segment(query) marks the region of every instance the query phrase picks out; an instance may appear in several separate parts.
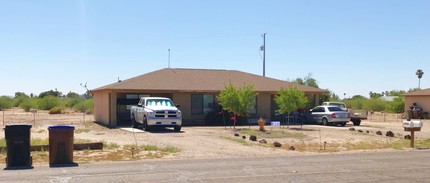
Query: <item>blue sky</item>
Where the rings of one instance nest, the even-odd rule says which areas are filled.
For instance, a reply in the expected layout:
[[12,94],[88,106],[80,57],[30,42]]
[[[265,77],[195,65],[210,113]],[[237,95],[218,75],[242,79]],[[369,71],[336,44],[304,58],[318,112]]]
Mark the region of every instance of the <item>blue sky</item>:
[[86,91],[79,85],[84,82],[91,89],[106,85],[117,81],[118,77],[122,80],[163,68],[168,67],[168,49],[171,50],[171,68],[192,68],[237,70],[262,75],[262,60],[259,49],[263,41],[261,34],[266,32],[266,76],[283,80],[291,80],[312,73],[321,88],[330,90],[341,96],[363,95],[367,97],[370,91],[377,92],[396,90],[407,90],[418,86],[418,79],[415,73],[417,69],[423,69],[425,74],[421,80],[421,88],[430,88],[430,1],[364,0],[302,0],[298,1],[276,0],[265,1],[249,0],[228,1],[224,0],[198,0],[126,1],[101,0],[30,1],[8,0],[0,2],[0,95],[13,95],[17,91],[37,94],[41,92],[56,88],[64,93],[71,91],[82,93]]

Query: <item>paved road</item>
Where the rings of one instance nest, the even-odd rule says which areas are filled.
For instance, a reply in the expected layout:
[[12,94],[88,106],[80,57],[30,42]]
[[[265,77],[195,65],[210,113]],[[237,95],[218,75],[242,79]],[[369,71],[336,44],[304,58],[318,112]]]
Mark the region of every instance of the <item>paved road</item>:
[[74,167],[67,167],[51,168],[45,165],[36,166],[32,169],[22,170],[0,170],[0,182],[77,182],[81,183],[88,182],[192,182],[299,182],[414,182],[430,182],[430,150],[412,150],[411,151],[377,152],[307,155],[297,156],[269,157],[203,160],[151,160],[135,162],[127,162],[84,164]]

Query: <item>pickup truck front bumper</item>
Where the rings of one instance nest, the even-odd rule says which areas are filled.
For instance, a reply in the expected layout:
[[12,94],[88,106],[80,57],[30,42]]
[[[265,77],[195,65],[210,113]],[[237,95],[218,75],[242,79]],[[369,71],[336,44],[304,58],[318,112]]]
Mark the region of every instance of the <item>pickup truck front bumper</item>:
[[152,126],[157,126],[170,127],[181,126],[182,124],[182,117],[166,118],[148,117],[147,120],[147,125]]

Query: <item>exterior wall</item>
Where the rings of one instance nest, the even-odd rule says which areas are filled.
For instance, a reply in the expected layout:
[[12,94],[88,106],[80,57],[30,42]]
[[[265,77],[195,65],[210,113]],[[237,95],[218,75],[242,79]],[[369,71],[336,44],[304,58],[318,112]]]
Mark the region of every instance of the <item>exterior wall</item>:
[[93,101],[94,99],[94,117],[95,121],[103,124],[108,125],[110,124],[110,110],[109,95],[108,91],[100,91],[96,93],[94,93]]
[[108,94],[110,95],[109,96],[110,100],[109,99],[110,105],[110,124],[108,125],[112,126],[116,126],[117,124],[117,93],[113,92],[112,92]]
[[257,114],[262,116],[267,119],[271,117],[271,95],[269,94],[259,93],[259,95],[257,97]]
[[180,105],[179,110],[181,110],[182,114],[182,117],[185,122],[187,119],[191,119],[191,93],[174,93],[172,99],[175,104],[179,104]]
[[406,96],[405,99],[405,111],[407,111],[414,102],[420,107],[422,108],[424,112],[430,112],[430,96]]
[[[117,111],[117,97],[124,98],[124,93],[132,93],[149,94],[152,96],[159,96],[168,97],[172,99],[175,104],[179,104],[183,119],[183,123],[186,125],[205,125],[205,115],[191,115],[191,95],[195,93],[191,92],[183,92],[169,93],[165,91],[161,91],[157,92],[155,91],[149,92],[142,90],[136,91],[132,91],[123,90],[119,91],[98,91],[94,93],[94,120],[103,124],[111,126],[115,126],[118,124]],[[272,104],[273,93],[260,93],[257,97],[257,117],[261,116],[268,118],[272,118],[273,102]],[[312,103],[319,104],[319,100],[320,94],[308,94],[313,97]],[[420,102],[416,102],[426,110],[430,111],[430,106],[425,106]],[[216,96],[219,93],[198,93],[201,94],[211,94]],[[426,102],[430,105],[430,101]],[[412,105],[412,101],[409,106]]]

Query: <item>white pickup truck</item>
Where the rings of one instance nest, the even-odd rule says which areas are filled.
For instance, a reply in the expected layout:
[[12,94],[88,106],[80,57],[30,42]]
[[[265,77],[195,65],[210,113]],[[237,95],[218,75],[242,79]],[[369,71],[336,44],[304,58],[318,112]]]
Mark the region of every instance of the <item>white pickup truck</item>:
[[151,127],[159,126],[160,127],[173,127],[175,131],[180,131],[182,124],[182,118],[181,111],[177,108],[179,105],[175,106],[173,102],[168,98],[158,97],[142,97],[139,102],[137,106],[131,106],[131,117],[132,127],[136,129],[139,125],[142,125],[142,129],[146,131],[150,131]]

